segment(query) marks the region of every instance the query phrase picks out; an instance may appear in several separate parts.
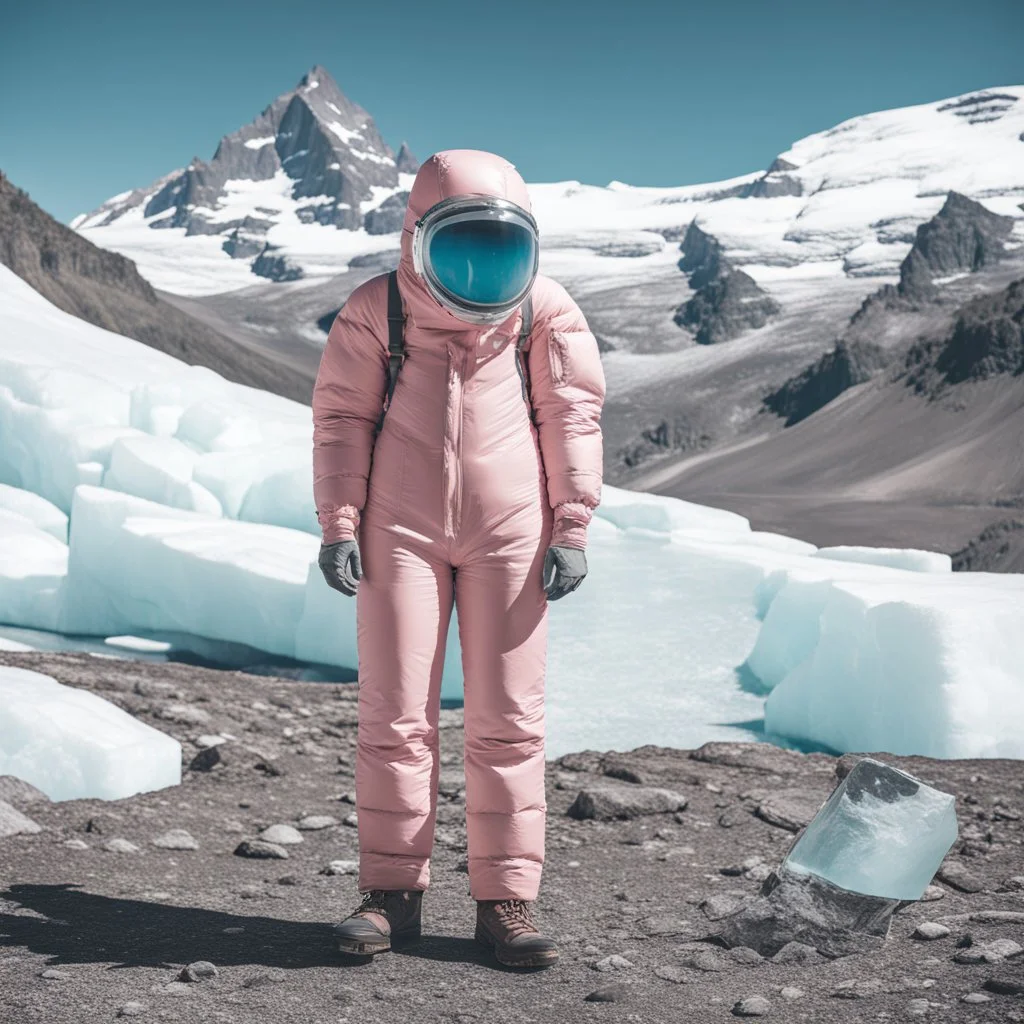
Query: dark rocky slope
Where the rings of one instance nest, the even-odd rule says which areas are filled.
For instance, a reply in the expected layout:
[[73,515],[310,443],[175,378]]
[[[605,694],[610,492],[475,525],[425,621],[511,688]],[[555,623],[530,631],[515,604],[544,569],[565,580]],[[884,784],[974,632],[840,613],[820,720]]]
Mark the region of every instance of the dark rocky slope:
[[[48,672],[68,684],[91,689],[183,742],[185,768],[182,786],[113,802],[36,800],[22,787],[0,784],[0,799],[14,802],[42,831],[0,838],[0,1020],[76,1024],[134,1016],[183,1024],[335,1021],[502,1022],[639,1021],[661,1024],[725,1022],[744,1010],[766,1011],[771,1019],[840,1022],[927,1017],[956,1022],[1016,1020],[1024,1010],[1020,947],[1024,942],[1024,781],[1019,762],[880,757],[957,796],[960,836],[926,899],[899,912],[881,949],[831,960],[807,946],[792,945],[770,959],[704,941],[760,884],[851,762],[755,744],[709,744],[695,752],[650,746],[630,751],[582,751],[548,762],[546,861],[537,918],[561,944],[562,960],[546,972],[501,969],[472,939],[474,909],[467,882],[462,713],[442,710],[440,794],[431,883],[425,900],[422,943],[366,962],[333,950],[329,926],[355,908],[358,825],[353,815],[358,690],[351,684],[313,684],[177,665],[100,659],[81,654],[3,654],[0,661]],[[300,823],[302,842],[282,848],[287,859],[250,859],[234,851],[268,825]],[[582,807],[607,808],[607,793],[629,796],[622,818],[576,818]],[[652,789],[676,793],[669,811]],[[204,735],[229,736],[211,753]],[[982,956],[1000,947],[1011,956]]]
[[235,382],[259,388],[308,403],[312,392],[313,378],[258,352],[250,351],[159,298],[147,281],[140,276],[133,262],[120,255],[99,248],[46,213],[0,173],[0,261],[51,302],[71,314],[103,328],[122,334],[189,363],[207,367]]

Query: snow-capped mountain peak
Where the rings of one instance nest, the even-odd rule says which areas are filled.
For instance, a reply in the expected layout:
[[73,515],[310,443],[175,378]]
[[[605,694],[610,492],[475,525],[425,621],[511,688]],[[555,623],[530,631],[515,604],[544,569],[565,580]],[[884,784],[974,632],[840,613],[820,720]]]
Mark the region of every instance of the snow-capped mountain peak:
[[196,157],[183,169],[172,172],[149,186],[113,197],[92,213],[75,218],[71,226],[81,231],[123,227],[143,221],[147,228],[185,229],[186,236],[214,236],[222,251],[259,271],[259,258],[279,248],[268,236],[275,227],[313,224],[338,229],[391,229],[390,223],[374,225],[371,213],[403,188],[402,176],[416,170],[416,162],[405,145],[397,157],[380,134],[369,112],[345,96],[326,69],[314,65],[293,90],[276,98],[255,120],[221,139],[209,162]]

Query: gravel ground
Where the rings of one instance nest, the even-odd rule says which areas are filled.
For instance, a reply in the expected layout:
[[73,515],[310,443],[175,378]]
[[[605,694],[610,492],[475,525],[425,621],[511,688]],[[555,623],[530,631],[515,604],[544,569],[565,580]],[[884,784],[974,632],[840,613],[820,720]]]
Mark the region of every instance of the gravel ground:
[[[648,746],[625,752],[578,752],[548,762],[548,846],[537,920],[561,942],[562,959],[548,971],[505,969],[473,941],[474,904],[467,889],[461,711],[442,711],[442,774],[432,882],[424,900],[424,938],[418,946],[372,958],[346,958],[333,948],[329,927],[357,905],[354,776],[357,704],[355,684],[314,684],[188,666],[97,658],[84,654],[2,653],[0,662],[44,671],[67,683],[94,691],[182,741],[186,770],[180,787],[113,801],[47,802],[0,778],[0,797],[41,828],[0,839],[0,1021],[88,1024],[130,1016],[176,1022],[428,1022],[723,1021],[736,1016],[763,1016],[782,1021],[1024,1021],[1024,767],[1014,760],[944,761],[875,755],[955,794],[962,834],[925,899],[898,912],[884,946],[873,952],[828,961],[808,947],[791,947],[771,960],[703,941],[740,898],[752,895],[851,761],[752,744],[709,744],[697,751]],[[609,785],[634,797],[630,818],[578,820],[567,811]],[[236,852],[245,841],[269,842],[276,859],[255,859]],[[0,835],[13,813],[0,802]]]

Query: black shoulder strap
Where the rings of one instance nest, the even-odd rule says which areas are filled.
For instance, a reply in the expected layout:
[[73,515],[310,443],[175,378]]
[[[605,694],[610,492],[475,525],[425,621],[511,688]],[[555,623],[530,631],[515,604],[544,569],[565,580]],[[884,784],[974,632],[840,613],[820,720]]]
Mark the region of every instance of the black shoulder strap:
[[517,341],[515,355],[517,368],[521,381],[524,400],[527,404],[531,419],[536,425],[536,419],[527,381],[526,365],[522,355],[526,344],[532,331],[533,317],[532,296],[528,295],[521,307],[522,315],[522,321]]
[[388,347],[389,351],[387,402],[382,411],[377,426],[377,432],[381,430],[386,412],[390,406],[401,366],[405,357],[404,331],[405,319],[399,287],[397,271],[391,271],[388,275],[388,305],[387,314],[389,337]]

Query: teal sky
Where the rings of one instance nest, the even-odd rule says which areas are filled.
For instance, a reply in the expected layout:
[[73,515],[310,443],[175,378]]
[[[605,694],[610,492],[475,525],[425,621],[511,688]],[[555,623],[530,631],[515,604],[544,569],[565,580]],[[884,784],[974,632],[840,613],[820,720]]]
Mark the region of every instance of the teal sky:
[[529,181],[575,179],[599,185],[615,179],[635,184],[668,185],[716,180],[762,168],[796,139],[860,113],[929,101],[984,87],[1024,83],[1024,0],[863,0],[859,3],[711,2],[522,0],[498,6],[460,0],[324,3],[313,0],[140,4],[138,0],[71,4],[42,0],[6,10],[0,48],[0,170],[64,222],[119,192],[142,185],[196,157],[210,158],[220,137],[252,119],[276,96],[292,88],[313,63],[325,65],[347,95],[370,111],[393,149],[405,138],[418,158],[447,147],[491,149],[511,159]]

